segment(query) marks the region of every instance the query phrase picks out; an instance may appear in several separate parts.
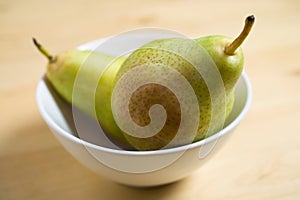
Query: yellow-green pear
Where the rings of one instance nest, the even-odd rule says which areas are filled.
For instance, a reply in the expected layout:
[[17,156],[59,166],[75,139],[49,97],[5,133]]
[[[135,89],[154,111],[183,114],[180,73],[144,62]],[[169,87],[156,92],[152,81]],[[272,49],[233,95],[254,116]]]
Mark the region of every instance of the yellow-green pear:
[[[126,140],[116,126],[114,120],[110,118],[110,112],[106,115],[105,111],[111,108],[105,108],[106,105],[104,99],[108,98],[112,87],[112,81],[119,68],[126,58],[122,57],[115,58],[114,56],[109,55],[99,52],[84,50],[71,49],[54,56],[49,53],[46,49],[33,38],[34,43],[41,53],[45,55],[48,59],[48,64],[46,70],[46,77],[59,95],[65,100],[90,116],[95,117],[95,113],[101,113],[101,115],[97,115],[97,120],[105,125],[110,127],[110,131],[109,133],[111,137],[125,145],[127,144]],[[103,72],[105,70],[105,77],[99,82],[99,78]],[[98,82],[102,87],[97,89]],[[98,111],[99,105],[101,105],[101,111]],[[106,66],[110,64],[110,67]]]
[[[250,31],[254,21],[254,16],[249,16],[246,19],[244,28],[240,35],[235,39],[224,36],[211,36],[195,39],[194,42],[206,51],[210,58],[202,55],[206,52],[196,54],[199,50],[189,39],[175,38],[156,40],[144,45],[135,51],[127,58],[119,69],[114,82],[114,90],[118,85],[120,81],[123,81],[120,87],[123,87],[112,100],[112,104],[114,119],[118,121],[118,125],[123,124],[121,128],[124,136],[133,147],[139,150],[152,150],[183,145],[194,141],[198,141],[213,134],[217,131],[223,128],[218,121],[225,121],[226,117],[230,114],[234,101],[234,88],[243,70],[244,58],[240,46]],[[128,86],[132,80],[137,83],[148,77],[143,72],[149,68],[150,72],[150,76],[159,77],[166,75],[166,79],[171,83],[176,81],[173,76],[167,74],[167,68],[175,69],[178,72],[187,80],[193,89],[198,102],[199,108],[193,107],[200,110],[198,117],[198,125],[196,133],[185,132],[179,141],[172,143],[180,128],[181,124],[186,123],[189,119],[182,119],[182,108],[179,100],[170,87],[155,82],[142,85],[134,90],[128,100],[126,94],[127,90],[132,90]],[[207,81],[203,77],[204,74],[199,73],[193,64],[198,62],[203,58],[202,65],[208,62],[209,58],[213,61],[223,82],[223,86],[217,86],[211,90],[208,88]],[[165,123],[163,127],[153,135],[143,136],[143,131],[140,127],[147,127],[151,125],[151,121],[159,115],[151,117],[151,107],[158,104],[164,107],[166,116]],[[113,101],[120,102],[129,100],[124,105],[114,109]],[[132,76],[126,75],[134,70],[137,71],[141,67],[140,74]],[[125,75],[132,78],[127,82],[123,82]],[[217,74],[213,74],[209,79],[218,79]],[[210,95],[212,90],[217,91],[215,96]],[[131,121],[136,124],[133,128],[129,129],[131,125]],[[212,115],[213,109],[217,109],[215,116]],[[213,106],[212,97],[217,103]],[[127,109],[129,114],[123,115]],[[213,116],[216,120],[211,124]],[[209,70],[211,69],[204,69],[204,73]],[[107,129],[108,134],[113,132]],[[225,95],[222,95],[222,91],[225,91]],[[193,109],[190,114],[192,116]]]

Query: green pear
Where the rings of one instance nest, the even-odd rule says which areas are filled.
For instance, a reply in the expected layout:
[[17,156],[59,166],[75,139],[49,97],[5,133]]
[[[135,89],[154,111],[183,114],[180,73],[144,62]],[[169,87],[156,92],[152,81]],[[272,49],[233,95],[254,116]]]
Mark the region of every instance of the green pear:
[[[74,49],[68,50],[56,56],[51,55],[43,46],[38,43],[36,39],[33,39],[34,43],[41,53],[45,55],[48,59],[48,64],[46,70],[46,77],[59,95],[66,101],[92,117],[95,117],[95,113],[105,113],[98,116],[97,120],[110,127],[110,136],[116,140],[122,143],[126,146],[127,142],[115,124],[114,120],[109,117],[111,115],[105,115],[106,110],[111,110],[106,108],[102,99],[108,98],[112,85],[112,81],[116,73],[126,58],[122,57],[115,58],[114,56],[109,55],[99,52],[85,50],[83,51]],[[99,105],[101,104],[101,111],[97,110],[100,106],[94,106],[95,101]],[[99,81],[100,74],[106,74],[102,78],[100,82]],[[102,85],[98,89],[95,87],[98,83]],[[107,65],[111,65],[108,68]],[[94,93],[96,97],[94,98]]]
[[[126,111],[126,105],[117,109],[107,112],[112,112],[116,121],[117,117],[119,121],[126,120],[132,121],[141,127],[145,127],[151,124],[151,120],[150,111],[152,106],[158,104],[164,107],[167,117],[164,126],[154,135],[147,137],[139,137],[138,133],[134,135],[126,130],[126,124],[121,128],[124,136],[133,147],[139,150],[152,150],[183,145],[189,143],[192,136],[192,141],[198,141],[213,134],[222,128],[219,124],[211,124],[213,107],[212,105],[211,94],[206,82],[191,63],[196,62],[200,59],[195,52],[193,44],[188,40],[180,38],[172,38],[166,39],[156,40],[144,45],[132,53],[124,62],[117,72],[114,83],[113,89],[123,77],[132,70],[142,66],[147,66],[153,69],[154,76],[159,77],[166,73],[164,66],[171,67],[180,73],[189,82],[195,93],[199,106],[199,123],[195,135],[189,135],[195,133],[185,133],[186,135],[170,145],[171,141],[175,138],[180,125],[184,121],[181,117],[181,106],[177,97],[168,87],[153,83],[146,84],[136,89],[132,94],[128,103],[128,110],[129,116],[125,117],[117,114]],[[217,91],[225,91],[225,96],[220,95],[214,96],[219,105],[214,105],[218,111],[216,119],[225,120],[230,113],[232,109],[234,101],[234,87],[242,72],[244,60],[243,53],[240,46],[250,31],[254,21],[254,16],[250,16],[246,19],[244,28],[240,35],[235,39],[223,36],[209,36],[193,40],[201,47],[204,48],[214,62],[223,81],[223,87],[213,88]],[[116,96],[118,102],[125,101],[126,85]],[[225,99],[225,110],[222,110],[222,103]],[[113,133],[109,126],[106,133]],[[142,69],[140,76],[144,76]],[[171,79],[174,77],[168,77],[165,79]],[[138,78],[133,76],[133,80]],[[109,108],[113,105],[107,107]]]

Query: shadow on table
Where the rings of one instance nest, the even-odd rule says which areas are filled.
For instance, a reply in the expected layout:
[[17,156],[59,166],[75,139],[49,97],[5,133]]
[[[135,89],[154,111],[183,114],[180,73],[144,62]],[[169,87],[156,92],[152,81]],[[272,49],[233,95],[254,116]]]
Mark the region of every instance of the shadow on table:
[[97,196],[102,198],[99,198],[100,199],[124,200],[138,199],[147,200],[151,200],[155,199],[159,200],[166,199],[174,199],[175,194],[178,198],[178,193],[183,190],[183,186],[185,183],[185,179],[181,180],[174,183],[173,183],[161,186],[153,187],[130,187],[111,182],[108,181],[106,184],[103,184],[99,185],[99,191],[94,191],[92,192],[94,197]]

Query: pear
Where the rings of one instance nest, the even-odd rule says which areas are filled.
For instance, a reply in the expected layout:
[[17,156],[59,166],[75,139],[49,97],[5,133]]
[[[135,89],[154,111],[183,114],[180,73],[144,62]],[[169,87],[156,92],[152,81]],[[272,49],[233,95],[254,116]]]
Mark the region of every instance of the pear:
[[[103,100],[109,98],[108,96],[112,87],[112,81],[116,73],[126,58],[122,57],[115,58],[114,56],[109,55],[99,52],[85,50],[83,51],[74,49],[68,50],[56,56],[51,55],[34,37],[33,42],[40,52],[48,58],[48,64],[46,70],[46,77],[49,81],[57,93],[66,101],[97,120],[102,122],[112,130],[110,133],[110,137],[126,146],[127,143],[121,132],[115,124],[114,120],[109,117],[111,115],[106,115],[103,111],[111,109],[105,107]],[[96,107],[93,106],[95,102],[101,105],[101,111],[97,110],[100,106]],[[100,118],[95,117],[95,113],[104,113],[101,115],[96,115]],[[100,74],[105,74],[100,81],[99,80]],[[98,83],[102,85],[97,89],[95,87]],[[95,93],[95,99],[93,98]]]
[[[113,91],[121,83],[122,90],[118,90],[117,94],[111,96],[112,100],[112,112],[118,125],[122,122],[121,130],[124,136],[133,147],[139,150],[152,150],[180,146],[191,142],[198,141],[213,134],[222,128],[219,123],[211,124],[213,115],[213,109],[218,110],[214,122],[219,121],[224,121],[228,116],[232,109],[234,101],[234,87],[242,72],[244,61],[243,53],[240,46],[249,33],[254,22],[254,16],[246,17],[244,29],[236,39],[224,36],[208,36],[200,38],[194,40],[194,43],[187,39],[175,38],[156,40],[144,45],[132,53],[124,62],[116,74],[114,82]],[[130,97],[129,101],[116,108],[113,107],[122,101],[126,101],[126,91],[131,89],[127,86],[130,82],[122,82],[125,76],[133,70],[139,71],[140,75],[130,77],[134,80],[139,76],[147,78],[143,72],[144,66],[148,67],[153,74],[153,77],[159,77],[167,73],[165,66],[173,68],[183,76],[188,81],[195,93],[198,103],[200,112],[198,116],[198,123],[196,133],[191,133],[187,132],[176,141],[172,142],[176,135],[180,127],[181,123],[185,123],[189,120],[182,119],[182,109],[178,98],[169,87],[155,83],[149,83],[136,88]],[[207,62],[207,56],[202,57],[196,52],[203,47],[205,51],[199,54],[204,54],[206,52],[213,61],[221,77],[223,84],[214,88],[216,96],[211,97],[211,91],[208,87],[207,82],[198,72],[193,64],[204,58],[203,63]],[[160,120],[165,120],[164,126],[153,135],[143,136],[141,132],[133,134],[130,132],[136,130],[140,131],[139,127],[147,127],[155,117],[151,110],[153,106],[159,104],[165,108],[166,120],[163,116]],[[138,125],[134,128],[130,129],[126,128],[132,123],[123,123],[123,121],[131,121]],[[171,82],[176,81],[174,77],[167,75],[166,78]],[[211,98],[215,98],[217,105],[213,105]],[[215,80],[215,74],[208,79]],[[127,108],[129,115],[123,115]],[[107,132],[112,133],[108,126]],[[224,90],[226,95],[221,95]],[[196,42],[199,48],[195,47]],[[190,114],[193,116],[193,109]],[[138,70],[139,66],[143,69]]]

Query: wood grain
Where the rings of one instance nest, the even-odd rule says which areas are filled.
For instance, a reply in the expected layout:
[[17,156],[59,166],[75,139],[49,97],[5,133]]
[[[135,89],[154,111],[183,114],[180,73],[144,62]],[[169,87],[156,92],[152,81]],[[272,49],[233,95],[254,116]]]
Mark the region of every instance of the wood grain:
[[[300,1],[294,0],[260,1],[256,0],[248,1],[228,0],[230,1],[166,0],[138,1],[139,0],[115,1],[94,0],[88,1],[39,1],[35,0],[21,1],[1,0],[0,5],[0,124],[0,199],[37,199],[41,200],[60,199],[176,199],[253,200],[293,200],[300,199],[300,66],[299,62],[300,36]],[[84,167],[68,154],[53,136],[39,115],[35,100],[35,92],[37,83],[44,73],[46,60],[35,50],[30,37],[35,36],[52,52],[60,52],[88,41],[140,27],[151,26],[172,29],[192,37],[214,34],[236,36],[241,29],[244,18],[249,14],[255,14],[257,20],[252,33],[243,46],[246,59],[245,67],[253,86],[253,102],[250,112],[220,153],[204,166],[191,176],[177,183],[162,187],[147,189],[130,188],[116,184],[96,175]]]

